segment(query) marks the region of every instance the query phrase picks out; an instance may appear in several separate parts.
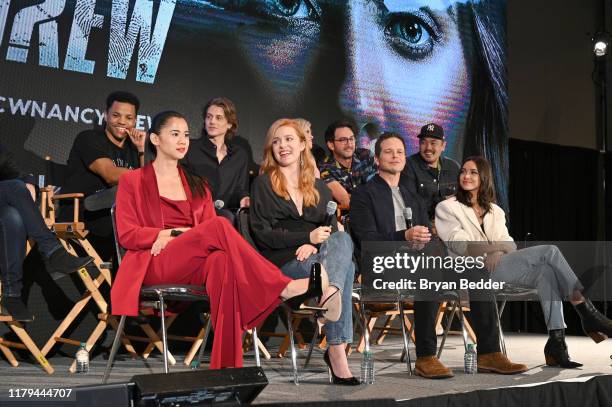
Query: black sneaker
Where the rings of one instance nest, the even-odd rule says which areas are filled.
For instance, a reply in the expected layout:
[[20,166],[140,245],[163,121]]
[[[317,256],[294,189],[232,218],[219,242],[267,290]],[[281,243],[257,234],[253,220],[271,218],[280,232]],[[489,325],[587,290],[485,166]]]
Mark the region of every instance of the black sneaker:
[[17,321],[26,322],[30,322],[34,320],[34,316],[27,308],[20,297],[11,297],[3,296],[0,302],[0,313],[5,314],[12,316],[13,320]]
[[47,271],[51,276],[55,280],[80,269],[86,266],[95,260],[91,256],[81,257],[77,257],[70,254],[62,247],[53,252],[49,258],[44,260]]

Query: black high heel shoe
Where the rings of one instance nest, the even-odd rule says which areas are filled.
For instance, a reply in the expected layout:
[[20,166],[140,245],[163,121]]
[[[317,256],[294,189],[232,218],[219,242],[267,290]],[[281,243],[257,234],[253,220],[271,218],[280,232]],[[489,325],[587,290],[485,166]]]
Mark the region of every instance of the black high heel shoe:
[[308,309],[318,311],[325,311],[325,309],[320,307],[304,307],[303,304],[306,300],[317,297],[321,297],[323,292],[322,273],[320,263],[313,263],[311,268],[308,287],[307,291],[302,294],[287,299],[284,303],[293,310]]
[[580,363],[571,361],[568,352],[568,348],[565,342],[565,337],[563,329],[549,331],[549,338],[544,348],[544,352],[546,363],[549,366],[565,368],[575,368],[584,366]]
[[590,336],[596,343],[598,343],[612,336],[612,321],[598,311],[589,299],[585,299],[585,301],[575,306],[575,309],[580,316],[582,328],[586,335]]
[[333,370],[329,356],[329,349],[327,349],[324,354],[324,360],[328,368],[328,373],[330,382],[334,384],[352,386],[356,386],[361,384],[359,380],[355,377],[343,378],[337,377],[333,371]]

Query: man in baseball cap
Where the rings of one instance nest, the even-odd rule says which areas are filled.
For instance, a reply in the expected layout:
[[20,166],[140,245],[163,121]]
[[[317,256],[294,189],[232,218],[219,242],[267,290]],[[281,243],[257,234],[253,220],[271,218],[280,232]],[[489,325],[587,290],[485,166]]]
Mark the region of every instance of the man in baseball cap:
[[404,171],[406,182],[411,184],[426,202],[430,218],[434,218],[436,205],[447,196],[452,195],[456,192],[456,185],[460,168],[459,164],[455,161],[442,155],[446,146],[443,128],[435,123],[428,123],[421,128],[420,132],[417,136],[419,140],[419,152],[408,157]]

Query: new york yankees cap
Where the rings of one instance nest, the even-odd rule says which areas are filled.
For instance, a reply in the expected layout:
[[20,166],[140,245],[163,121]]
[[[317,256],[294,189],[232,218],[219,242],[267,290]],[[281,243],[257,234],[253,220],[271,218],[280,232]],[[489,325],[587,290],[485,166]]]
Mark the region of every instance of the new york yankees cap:
[[442,140],[444,141],[444,132],[442,127],[434,123],[428,123],[422,127],[420,132],[417,137],[420,138],[432,138]]

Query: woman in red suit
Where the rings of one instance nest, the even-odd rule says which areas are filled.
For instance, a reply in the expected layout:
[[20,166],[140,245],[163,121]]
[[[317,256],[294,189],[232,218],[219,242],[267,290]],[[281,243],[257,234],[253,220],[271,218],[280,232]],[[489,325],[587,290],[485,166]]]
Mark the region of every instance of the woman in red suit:
[[241,338],[243,331],[259,324],[283,300],[294,297],[298,300],[319,295],[327,285],[327,275],[312,274],[310,279],[292,280],[282,274],[278,268],[260,255],[243,239],[226,219],[216,216],[210,193],[204,180],[185,171],[177,162],[186,155],[189,144],[189,130],[184,116],[175,112],[162,112],[154,118],[147,142],[156,160],[140,169],[127,172],[120,178],[116,202],[116,215],[119,244],[127,250],[110,293],[113,315],[138,315],[140,289],[142,285],[175,284],[205,285],[210,298],[212,322],[215,333],[210,368],[242,367]]

